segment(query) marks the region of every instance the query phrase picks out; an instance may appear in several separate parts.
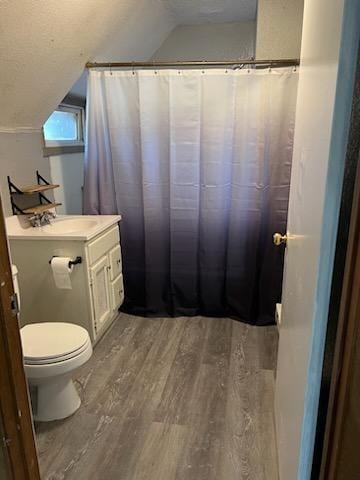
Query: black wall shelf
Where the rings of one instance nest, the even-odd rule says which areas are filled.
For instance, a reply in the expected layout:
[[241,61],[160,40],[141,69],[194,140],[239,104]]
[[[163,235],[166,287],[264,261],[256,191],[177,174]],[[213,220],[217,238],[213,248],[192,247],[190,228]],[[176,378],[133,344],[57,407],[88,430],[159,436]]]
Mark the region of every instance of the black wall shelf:
[[[53,208],[61,205],[61,203],[53,202],[46,197],[43,192],[54,189],[59,187],[59,185],[50,183],[36,170],[36,177],[37,183],[33,185],[21,187],[17,186],[11,179],[9,175],[7,178],[13,215],[24,214],[33,214],[40,213],[50,208]],[[30,196],[37,195],[38,203],[32,207],[22,208],[16,203],[15,199],[18,194],[20,196],[25,195]]]

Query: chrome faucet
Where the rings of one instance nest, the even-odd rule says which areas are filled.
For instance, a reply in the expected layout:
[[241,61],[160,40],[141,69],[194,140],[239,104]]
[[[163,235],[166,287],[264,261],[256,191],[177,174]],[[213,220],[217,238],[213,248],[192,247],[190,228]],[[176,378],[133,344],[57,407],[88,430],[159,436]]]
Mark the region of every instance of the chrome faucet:
[[29,218],[30,224],[31,222],[32,227],[40,227],[46,225],[50,225],[51,223],[51,219],[55,218],[56,216],[55,212],[49,211],[43,211],[45,212],[35,214],[30,217]]

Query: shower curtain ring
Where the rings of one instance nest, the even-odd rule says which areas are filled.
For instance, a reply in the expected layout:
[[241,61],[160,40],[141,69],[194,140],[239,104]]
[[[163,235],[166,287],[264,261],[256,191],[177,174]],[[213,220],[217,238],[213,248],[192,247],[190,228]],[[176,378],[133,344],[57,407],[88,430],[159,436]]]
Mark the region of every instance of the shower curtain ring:
[[109,65],[110,75],[112,75],[112,66],[110,62]]

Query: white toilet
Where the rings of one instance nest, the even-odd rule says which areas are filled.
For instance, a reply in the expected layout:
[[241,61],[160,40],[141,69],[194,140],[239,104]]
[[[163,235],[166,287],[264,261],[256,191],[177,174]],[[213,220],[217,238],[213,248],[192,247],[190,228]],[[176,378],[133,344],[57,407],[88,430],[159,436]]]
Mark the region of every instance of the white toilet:
[[[31,390],[37,394],[33,397],[34,419],[40,421],[48,421],[66,418],[71,415],[80,407],[81,401],[71,378],[75,370],[89,360],[92,354],[92,346],[88,332],[82,327],[69,323],[48,322],[42,323],[29,324],[21,328],[21,334],[25,371]],[[13,266],[14,289],[20,300],[17,276],[17,268]]]

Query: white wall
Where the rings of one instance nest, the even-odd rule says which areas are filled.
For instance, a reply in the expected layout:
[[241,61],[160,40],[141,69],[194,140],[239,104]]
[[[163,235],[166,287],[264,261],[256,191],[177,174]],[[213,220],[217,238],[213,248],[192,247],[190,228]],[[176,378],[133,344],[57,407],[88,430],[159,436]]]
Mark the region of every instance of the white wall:
[[8,216],[12,214],[8,190],[7,175],[9,175],[15,184],[24,185],[30,185],[36,183],[36,170],[38,169],[45,178],[50,178],[50,171],[48,159],[43,157],[43,140],[41,131],[29,131],[28,133],[18,132],[14,132],[8,133],[0,132],[0,191],[4,207],[5,215]]
[[152,60],[164,61],[179,60],[217,60],[243,58],[247,58],[253,56],[255,52],[255,22],[234,22],[232,23],[193,25],[180,25],[175,28],[156,52],[153,56]]
[[256,37],[256,59],[272,59],[299,58],[301,46],[302,21],[304,0],[258,0],[257,26]]
[[77,153],[75,154],[66,154],[49,157],[52,183],[60,184],[60,188],[54,190],[54,199],[58,202],[63,204],[57,208],[57,213],[62,214],[82,214],[82,195],[84,160],[84,153]]

